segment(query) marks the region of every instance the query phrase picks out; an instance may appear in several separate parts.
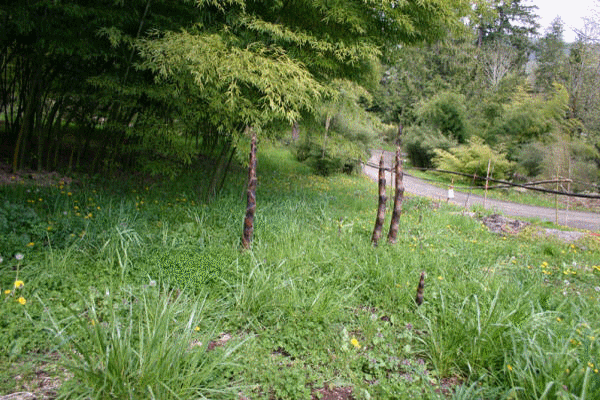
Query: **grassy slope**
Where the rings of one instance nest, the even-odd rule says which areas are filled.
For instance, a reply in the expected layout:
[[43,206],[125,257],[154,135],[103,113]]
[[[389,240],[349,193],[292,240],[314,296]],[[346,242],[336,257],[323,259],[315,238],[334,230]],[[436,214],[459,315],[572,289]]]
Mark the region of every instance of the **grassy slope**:
[[[183,178],[175,182],[112,186],[89,185],[40,189],[17,187],[0,188],[6,212],[19,229],[0,244],[0,288],[11,291],[1,304],[0,343],[0,393],[25,389],[25,383],[33,384],[32,365],[52,372],[56,361],[45,357],[57,350],[80,368],[72,368],[80,384],[62,386],[68,397],[84,396],[150,398],[190,398],[202,395],[213,398],[276,398],[289,399],[308,398],[319,389],[351,388],[354,398],[439,398],[525,398],[598,398],[600,394],[599,354],[600,250],[594,238],[574,245],[532,239],[529,235],[503,238],[490,234],[475,220],[453,213],[454,209],[417,198],[406,198],[397,246],[371,247],[370,237],[376,209],[376,186],[361,176],[318,177],[293,160],[286,150],[269,146],[259,156],[258,214],[252,252],[239,253],[239,239],[244,211],[244,172],[232,178],[219,200],[207,206],[194,203],[193,191],[199,177]],[[413,301],[420,272],[426,271],[425,303],[417,309]],[[13,291],[17,270],[24,287]],[[18,252],[25,256],[19,263],[13,256]],[[90,359],[75,357],[72,348]],[[24,306],[17,302],[20,295],[28,301]],[[15,383],[15,374],[26,375]]]

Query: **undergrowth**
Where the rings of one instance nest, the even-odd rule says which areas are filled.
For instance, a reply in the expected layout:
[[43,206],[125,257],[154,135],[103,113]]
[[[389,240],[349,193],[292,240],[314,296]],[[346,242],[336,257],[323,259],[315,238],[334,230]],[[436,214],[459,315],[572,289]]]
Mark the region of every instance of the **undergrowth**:
[[[40,390],[41,383],[22,369],[42,366],[63,383],[56,394],[64,398],[186,399],[191,398],[311,399],[344,390],[350,398],[561,399],[594,399],[600,397],[599,351],[600,247],[594,237],[571,245],[530,236],[498,236],[487,231],[478,220],[456,213],[453,207],[421,198],[405,197],[397,245],[372,246],[370,241],[376,210],[376,184],[360,176],[315,177],[285,150],[268,144],[260,154],[255,231],[252,251],[239,251],[244,211],[244,172],[230,178],[219,197],[208,205],[199,202],[193,189],[203,174],[199,171],[169,182],[88,182],[70,186],[58,181],[55,187],[3,186],[1,192],[0,223],[0,286],[3,290],[0,310],[0,393]],[[426,272],[425,302],[417,308],[414,299],[420,272]]]

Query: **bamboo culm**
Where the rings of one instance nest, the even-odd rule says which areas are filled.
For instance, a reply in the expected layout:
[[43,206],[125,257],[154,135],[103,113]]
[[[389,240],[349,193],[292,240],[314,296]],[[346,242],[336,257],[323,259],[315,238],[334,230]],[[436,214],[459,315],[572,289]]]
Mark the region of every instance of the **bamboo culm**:
[[256,210],[256,191],[257,181],[256,174],[257,160],[256,151],[257,143],[256,132],[252,129],[252,135],[248,171],[247,202],[246,215],[245,215],[242,239],[242,249],[250,249],[251,246],[254,228],[254,218]]
[[403,183],[403,176],[401,156],[401,149],[399,145],[397,148],[395,158],[395,191],[392,216],[388,236],[388,242],[394,245],[397,241],[397,234],[399,229],[399,225],[405,189]]
[[383,225],[385,217],[386,205],[387,198],[386,193],[386,184],[384,162],[384,157],[382,153],[379,165],[379,202],[375,225],[374,228],[372,238],[372,242],[374,246],[377,246],[382,234]]

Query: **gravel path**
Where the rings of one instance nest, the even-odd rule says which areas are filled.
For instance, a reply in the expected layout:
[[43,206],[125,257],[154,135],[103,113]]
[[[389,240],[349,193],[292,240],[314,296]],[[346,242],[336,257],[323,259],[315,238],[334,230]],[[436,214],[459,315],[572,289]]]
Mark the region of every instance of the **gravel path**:
[[[574,211],[558,210],[558,215],[556,209],[526,205],[487,198],[485,202],[485,207],[505,215],[521,218],[530,218],[556,222],[558,217],[558,225],[566,226],[596,232],[600,231],[600,214],[596,213]],[[405,174],[403,181],[406,192],[419,196],[429,197],[436,200],[447,201],[448,189],[434,186],[420,179]],[[449,202],[469,208],[473,205],[484,205],[484,197],[455,191],[455,198]],[[363,172],[374,180],[378,180],[378,169],[369,165],[378,165],[382,150],[374,150],[368,164],[363,166]],[[392,167],[393,153],[386,151],[384,156],[386,168]],[[385,177],[389,185],[392,181],[391,173],[387,172]]]

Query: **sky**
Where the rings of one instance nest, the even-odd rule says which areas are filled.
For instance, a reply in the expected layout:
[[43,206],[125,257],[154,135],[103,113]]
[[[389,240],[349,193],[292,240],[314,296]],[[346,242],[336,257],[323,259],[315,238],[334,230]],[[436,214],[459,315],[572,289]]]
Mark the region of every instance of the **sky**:
[[524,4],[538,6],[537,13],[540,17],[540,27],[539,32],[543,35],[554,19],[559,15],[564,23],[564,40],[567,42],[572,42],[576,40],[576,35],[572,28],[582,29],[584,24],[582,18],[588,16],[592,16],[590,10],[595,9],[600,10],[600,0],[532,0]]

